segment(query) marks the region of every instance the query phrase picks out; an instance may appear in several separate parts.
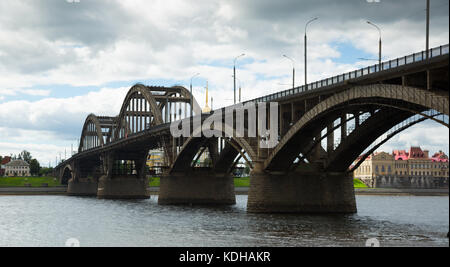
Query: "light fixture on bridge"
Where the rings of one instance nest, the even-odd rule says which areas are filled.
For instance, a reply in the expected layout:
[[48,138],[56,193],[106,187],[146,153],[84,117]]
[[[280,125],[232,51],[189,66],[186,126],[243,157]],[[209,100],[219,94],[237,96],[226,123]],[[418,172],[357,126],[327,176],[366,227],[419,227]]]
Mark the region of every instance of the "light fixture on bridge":
[[189,97],[191,97],[190,102],[190,117],[194,116],[193,115],[193,99],[192,84],[193,77],[194,79],[195,77],[200,75],[200,73],[196,73],[195,75],[191,77],[190,82],[190,92],[191,96]]
[[307,28],[309,24],[316,20],[318,20],[318,18],[316,17],[307,22],[305,26],[304,46],[305,52],[304,51],[305,60],[305,86],[307,90]]
[[285,55],[282,56],[286,58],[287,58],[287,59],[292,61],[293,69],[293,80],[292,87],[294,90],[295,86],[295,60]]
[[[241,86],[241,82],[239,78],[235,78],[238,80],[239,84],[239,103],[241,103],[241,89],[242,91]],[[231,76],[234,77],[234,75]]]
[[381,66],[382,50],[382,43],[381,30],[378,26],[373,23],[369,21],[367,21],[368,24],[374,26],[379,32],[379,58],[378,62],[379,61],[380,69],[381,71]]
[[244,52],[243,54],[242,54],[234,59],[233,75],[234,79],[234,104],[236,104],[236,62],[238,58],[245,56]]

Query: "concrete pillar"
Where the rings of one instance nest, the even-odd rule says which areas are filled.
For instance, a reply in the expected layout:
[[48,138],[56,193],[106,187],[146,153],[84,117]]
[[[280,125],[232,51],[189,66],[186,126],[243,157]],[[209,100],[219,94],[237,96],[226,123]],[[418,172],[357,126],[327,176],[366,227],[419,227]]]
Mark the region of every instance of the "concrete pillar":
[[327,126],[327,135],[328,133],[327,140],[327,153],[330,155],[334,150],[334,121]]
[[67,193],[70,196],[97,196],[98,184],[96,181],[89,179],[79,179],[75,181],[76,180],[72,179],[70,181],[69,179]]
[[250,188],[248,198],[247,211],[253,213],[355,213],[357,210],[352,176],[344,173],[325,173],[317,171],[305,171],[292,173],[288,175],[265,173],[262,169],[262,163],[256,163],[251,175],[250,182]]
[[341,117],[341,142],[342,142],[346,139],[347,135],[347,114],[344,113]]
[[160,189],[158,203],[164,205],[193,204],[220,205],[234,205],[236,202],[235,195],[234,180],[231,174],[215,174],[211,172],[201,171],[197,171],[189,174],[182,173],[162,175],[160,182]]
[[355,129],[359,127],[360,125],[360,116],[359,112],[355,113],[354,112],[355,125]]
[[147,179],[141,179],[134,175],[113,176],[112,178],[108,178],[106,175],[99,178],[97,197],[100,199],[146,199],[150,198],[150,193],[148,189],[149,185]]

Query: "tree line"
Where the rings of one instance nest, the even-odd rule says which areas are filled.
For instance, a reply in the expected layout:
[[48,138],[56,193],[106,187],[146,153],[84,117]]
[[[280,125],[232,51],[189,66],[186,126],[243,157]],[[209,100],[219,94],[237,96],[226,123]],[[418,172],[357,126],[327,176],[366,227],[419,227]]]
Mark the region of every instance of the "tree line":
[[[53,168],[41,167],[39,161],[36,159],[32,157],[31,153],[25,150],[23,151],[17,155],[13,154],[10,155],[12,161],[13,160],[22,160],[26,162],[30,165],[30,174],[33,176],[45,176],[53,172]],[[3,159],[2,155],[0,156],[0,163]]]

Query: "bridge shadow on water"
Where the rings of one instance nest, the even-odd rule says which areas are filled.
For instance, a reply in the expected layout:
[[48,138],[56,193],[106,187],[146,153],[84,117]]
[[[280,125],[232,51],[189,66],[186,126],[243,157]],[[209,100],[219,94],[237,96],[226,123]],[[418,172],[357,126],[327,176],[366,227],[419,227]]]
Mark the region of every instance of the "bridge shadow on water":
[[[448,240],[446,236],[448,229],[448,224],[423,218],[416,214],[417,210],[403,211],[399,208],[386,208],[386,202],[397,203],[409,201],[415,203],[421,200],[415,198],[365,197],[358,197],[358,207],[361,211],[355,214],[261,214],[247,213],[247,196],[243,195],[236,196],[236,204],[231,206],[191,205],[158,205],[158,196],[153,196],[148,200],[99,200],[95,198],[76,197],[74,201],[89,204],[95,204],[96,208],[106,215],[106,222],[111,220],[116,221],[125,230],[134,225],[143,228],[143,232],[159,246],[282,246],[365,246],[365,242],[371,238],[377,238],[382,246],[448,246]],[[442,198],[429,198],[430,203],[438,202],[442,203]],[[415,216],[418,220],[409,220]],[[153,236],[157,233],[162,236]]]

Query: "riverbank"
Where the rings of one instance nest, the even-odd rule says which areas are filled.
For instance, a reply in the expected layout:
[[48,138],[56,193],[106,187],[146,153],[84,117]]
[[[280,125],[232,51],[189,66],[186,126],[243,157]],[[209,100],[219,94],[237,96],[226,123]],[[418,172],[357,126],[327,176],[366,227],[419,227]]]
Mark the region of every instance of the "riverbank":
[[67,187],[63,186],[57,186],[53,187],[0,187],[0,196],[5,195],[65,195],[67,192]]
[[0,177],[0,188],[4,188],[5,187],[9,188],[32,187],[57,187],[62,185],[59,182],[56,178],[52,177],[44,176],[46,177]]
[[[372,188],[374,189],[366,188],[356,188],[355,191],[356,195],[383,195],[406,196],[449,196],[449,189],[396,189]],[[65,195],[67,191],[67,187],[61,186],[59,187],[0,187],[0,196],[3,195]],[[236,195],[248,195],[249,187],[236,187],[235,189]],[[150,187],[149,190],[152,195],[159,195],[159,187]]]
[[355,189],[355,193],[358,195],[396,195],[400,196],[404,195],[409,196],[449,196],[449,189],[403,189],[383,188],[358,188],[360,189]]

